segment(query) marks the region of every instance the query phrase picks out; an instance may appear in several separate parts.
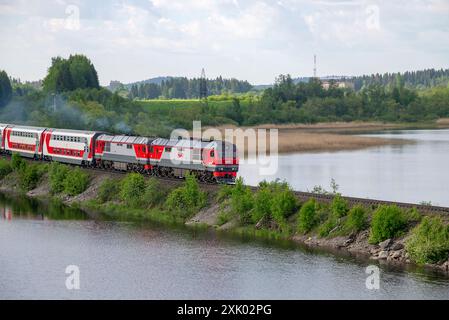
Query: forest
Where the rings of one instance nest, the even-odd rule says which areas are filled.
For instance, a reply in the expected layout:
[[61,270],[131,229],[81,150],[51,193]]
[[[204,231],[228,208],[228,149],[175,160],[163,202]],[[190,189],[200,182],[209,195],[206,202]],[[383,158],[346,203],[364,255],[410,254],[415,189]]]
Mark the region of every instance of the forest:
[[[166,80],[162,80],[160,84],[144,82],[139,84],[132,84],[130,89],[129,96],[132,99],[155,99],[159,98],[172,99],[185,99],[200,98],[200,93],[199,89],[200,85],[200,78],[189,79],[184,77],[168,77]],[[206,79],[207,95],[218,95],[228,93],[235,94],[249,92],[254,87],[247,81],[243,81],[235,79],[224,79],[220,76],[215,79]]]
[[[192,128],[192,120],[201,120],[203,126],[228,124],[241,125],[254,125],[266,123],[282,124],[287,123],[311,123],[335,121],[374,121],[415,123],[433,121],[440,118],[449,117],[449,86],[440,84],[424,89],[411,88],[407,83],[407,78],[400,74],[386,85],[382,83],[373,83],[365,85],[357,91],[332,85],[329,89],[324,89],[319,79],[312,79],[307,82],[295,83],[289,75],[280,75],[272,87],[264,90],[262,94],[254,95],[250,93],[235,95],[227,92],[220,95],[212,95],[204,100],[193,99],[187,100],[158,100],[140,101],[125,97],[99,86],[98,76],[94,66],[86,56],[72,55],[67,59],[53,58],[47,76],[43,79],[41,88],[15,80],[11,80],[4,71],[0,72],[0,122],[79,129],[101,130],[116,133],[135,134],[149,136],[168,136],[174,128]],[[193,82],[183,80],[184,85],[193,86]],[[217,88],[213,86],[207,90],[212,93]],[[223,86],[232,85],[222,79]]]
[[384,86],[395,86],[397,77],[401,77],[405,87],[416,89],[425,89],[440,86],[446,86],[449,82],[449,69],[441,69],[437,70],[433,69],[424,69],[426,70],[411,71],[407,71],[403,73],[396,73],[374,74],[348,78],[348,80],[354,83],[354,89],[358,91],[364,87],[375,84],[378,84]]

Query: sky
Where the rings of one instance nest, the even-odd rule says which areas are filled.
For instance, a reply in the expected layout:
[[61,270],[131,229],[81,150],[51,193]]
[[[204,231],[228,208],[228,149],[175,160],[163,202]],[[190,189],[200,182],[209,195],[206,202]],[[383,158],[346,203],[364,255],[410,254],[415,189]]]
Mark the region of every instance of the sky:
[[98,0],[0,0],[0,69],[4,69],[12,77],[30,81],[43,79],[54,56],[66,57],[75,53],[86,54],[96,66],[101,85],[107,85],[112,79],[127,83],[159,76],[177,76],[198,77],[204,67],[207,76],[244,79],[253,84],[270,84],[280,74],[290,74],[294,77],[313,75],[313,55],[317,54],[317,75],[356,75],[449,67],[449,0],[404,0],[382,1],[348,0],[114,0],[107,1]]

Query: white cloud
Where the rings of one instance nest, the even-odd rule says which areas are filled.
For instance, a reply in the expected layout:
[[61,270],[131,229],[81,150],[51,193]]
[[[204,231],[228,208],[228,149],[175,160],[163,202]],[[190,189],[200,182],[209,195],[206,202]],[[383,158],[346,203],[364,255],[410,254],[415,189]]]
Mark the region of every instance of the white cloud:
[[[110,2],[79,0],[28,1],[22,0],[0,0],[0,32],[3,40],[0,44],[0,59],[5,68],[13,74],[22,78],[35,79],[43,76],[52,56],[78,52],[88,54],[98,66],[103,83],[113,79],[128,81],[158,75],[176,74],[181,75],[194,75],[205,66],[209,75],[233,76],[248,79],[256,83],[269,82],[280,72],[307,75],[313,71],[310,63],[313,53],[317,52],[320,57],[320,73],[368,73],[377,71],[376,66],[369,61],[357,61],[364,56],[374,60],[375,54],[382,51],[385,69],[395,69],[404,63],[398,57],[405,51],[419,50],[422,56],[431,55],[436,67],[447,67],[448,37],[449,23],[447,17],[449,2],[445,0],[400,0],[392,2],[371,1],[253,0],[114,0]],[[79,25],[74,24],[66,10],[73,3],[80,9]],[[368,8],[379,8],[378,27],[373,22],[374,12]],[[335,63],[335,56],[342,57]]]

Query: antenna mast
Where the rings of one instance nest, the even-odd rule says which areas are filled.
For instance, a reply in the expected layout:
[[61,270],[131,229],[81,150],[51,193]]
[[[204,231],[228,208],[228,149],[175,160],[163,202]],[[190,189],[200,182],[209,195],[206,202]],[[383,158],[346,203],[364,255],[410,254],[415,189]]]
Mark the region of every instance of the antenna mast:
[[199,85],[199,96],[200,100],[203,99],[207,99],[207,82],[204,68],[202,68],[202,70]]
[[314,54],[314,67],[313,71],[314,75],[314,78],[317,78],[317,74],[316,59],[316,54]]

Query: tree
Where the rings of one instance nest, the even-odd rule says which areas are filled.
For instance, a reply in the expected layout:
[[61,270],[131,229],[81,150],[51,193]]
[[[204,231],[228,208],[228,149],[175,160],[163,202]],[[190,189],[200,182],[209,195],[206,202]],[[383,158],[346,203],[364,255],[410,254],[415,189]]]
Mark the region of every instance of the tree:
[[67,60],[60,57],[53,58],[51,67],[49,68],[48,73],[43,82],[44,90],[48,92],[55,92],[59,93],[67,91],[72,91],[77,89],[94,88],[99,89],[98,75],[93,65],[89,59],[83,55],[71,55]]
[[0,71],[0,107],[4,107],[5,106],[10,102],[12,95],[12,88],[11,83],[9,77],[5,71]]

